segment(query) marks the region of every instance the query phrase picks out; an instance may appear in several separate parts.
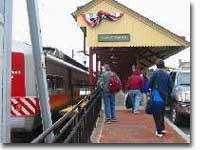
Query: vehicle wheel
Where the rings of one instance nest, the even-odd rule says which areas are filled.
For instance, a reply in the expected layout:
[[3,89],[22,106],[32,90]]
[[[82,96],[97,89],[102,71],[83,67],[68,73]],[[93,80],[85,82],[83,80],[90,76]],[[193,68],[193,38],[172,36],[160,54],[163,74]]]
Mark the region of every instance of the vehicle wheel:
[[175,105],[173,105],[171,112],[171,119],[174,124],[179,125],[180,125],[180,114],[178,113]]

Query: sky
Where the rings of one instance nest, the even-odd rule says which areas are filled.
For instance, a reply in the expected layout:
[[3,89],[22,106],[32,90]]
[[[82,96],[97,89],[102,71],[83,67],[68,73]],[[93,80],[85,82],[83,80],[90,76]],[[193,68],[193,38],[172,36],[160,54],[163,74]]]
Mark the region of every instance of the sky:
[[[72,49],[76,50],[75,51],[75,59],[82,63],[86,58],[81,54],[77,52],[83,50],[83,33],[77,25],[75,20],[71,15],[78,7],[90,1],[91,0],[58,0],[60,1],[52,0],[39,0],[38,3],[41,29],[43,45],[48,46],[55,47],[63,51],[66,55],[72,56]],[[178,35],[185,36],[187,41],[190,41],[190,4],[189,0],[167,0],[163,1],[159,0],[119,0],[117,1],[125,5],[144,16],[175,33]],[[13,39],[19,41],[25,42],[30,44],[30,39],[28,21],[26,6],[25,0],[14,0],[13,21]],[[189,48],[171,57],[165,61],[167,66],[174,67],[178,67],[178,59],[182,59],[182,61],[190,61],[190,50]]]

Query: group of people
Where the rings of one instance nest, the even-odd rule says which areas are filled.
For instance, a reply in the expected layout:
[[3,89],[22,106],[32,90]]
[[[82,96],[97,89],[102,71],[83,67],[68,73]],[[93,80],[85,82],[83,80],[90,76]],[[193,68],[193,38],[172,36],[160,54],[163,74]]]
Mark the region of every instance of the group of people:
[[[160,59],[156,62],[157,69],[158,70],[154,71],[150,79],[147,78],[145,74],[141,75],[140,67],[137,63],[137,65],[132,65],[132,75],[128,77],[128,79],[126,83],[126,88],[131,98],[132,104],[132,113],[135,114],[139,114],[140,112],[140,104],[143,99],[143,103],[144,107],[146,107],[147,101],[147,95],[151,95],[151,90],[152,92],[155,88],[157,90],[165,105],[167,98],[170,94],[171,93],[173,84],[171,78],[168,73],[164,70],[165,66],[164,61]],[[103,72],[98,81],[98,85],[102,88],[103,92],[104,109],[105,113],[105,119],[106,117],[105,123],[110,124],[117,121],[115,109],[115,93],[111,92],[109,89],[109,85],[111,77],[114,73],[116,75],[113,71],[112,73],[110,66],[106,63],[102,68],[102,72]],[[156,130],[156,136],[162,137],[166,132],[164,123],[165,107],[161,107],[163,108],[159,111],[155,111],[156,113],[153,112],[153,117],[155,122]]]

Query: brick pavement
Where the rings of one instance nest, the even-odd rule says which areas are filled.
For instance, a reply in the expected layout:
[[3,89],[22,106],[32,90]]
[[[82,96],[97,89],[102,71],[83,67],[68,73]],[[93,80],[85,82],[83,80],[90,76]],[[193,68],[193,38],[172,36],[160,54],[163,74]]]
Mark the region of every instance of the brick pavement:
[[179,144],[186,143],[186,142],[180,135],[176,133],[176,131],[171,128],[167,123],[165,123],[166,127],[167,133],[166,135],[160,138],[155,136],[155,126],[154,121],[152,115],[148,115],[143,112],[141,114],[135,115],[130,112],[131,111],[125,110],[120,110],[122,111],[117,111],[117,114],[118,122],[117,122],[110,124],[104,124],[104,125],[101,136],[100,137],[100,143],[139,143],[137,144],[146,143],[170,143]]

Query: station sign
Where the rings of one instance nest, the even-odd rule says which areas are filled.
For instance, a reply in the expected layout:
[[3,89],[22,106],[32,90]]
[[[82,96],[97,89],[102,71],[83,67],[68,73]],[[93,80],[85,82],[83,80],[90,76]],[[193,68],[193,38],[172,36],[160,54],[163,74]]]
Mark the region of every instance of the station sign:
[[130,34],[98,34],[98,42],[129,42],[130,40]]

